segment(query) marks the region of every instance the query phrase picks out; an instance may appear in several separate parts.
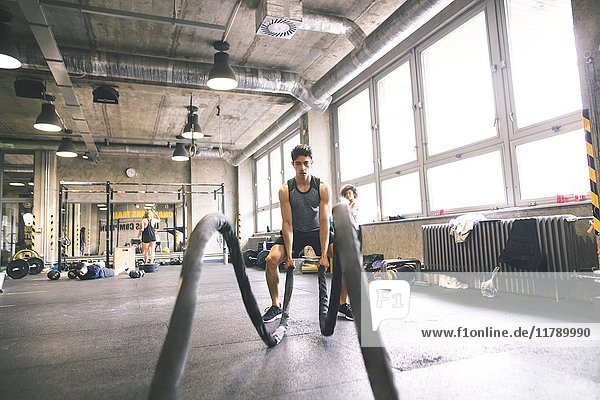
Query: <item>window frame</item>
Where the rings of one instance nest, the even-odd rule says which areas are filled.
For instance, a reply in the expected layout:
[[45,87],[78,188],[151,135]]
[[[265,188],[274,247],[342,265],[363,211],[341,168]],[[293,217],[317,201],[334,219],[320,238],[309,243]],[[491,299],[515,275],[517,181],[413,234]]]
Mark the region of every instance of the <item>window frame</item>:
[[[278,138],[267,146],[254,156],[252,161],[254,216],[254,232],[268,232],[263,230],[259,230],[258,223],[258,213],[268,211],[269,213],[269,224],[270,232],[274,231],[273,226],[273,210],[280,210],[280,206],[278,193],[272,193],[272,176],[271,159],[270,154],[278,148],[280,157],[280,174],[281,184],[279,187],[285,183],[285,178],[284,174],[285,168],[284,164],[286,159],[284,152],[284,145],[298,135],[299,143],[302,143],[302,136],[299,127],[296,127],[282,137]],[[257,161],[266,158],[267,163],[269,200],[269,204],[265,205],[259,207],[258,202]]]
[[[335,98],[330,108],[334,164],[334,182],[338,190],[343,185],[348,183],[359,186],[375,182],[378,212],[381,216],[386,199],[382,198],[382,181],[398,176],[419,172],[422,212],[417,214],[402,215],[407,218],[436,215],[438,210],[431,210],[427,172],[430,168],[453,162],[458,158],[464,159],[500,150],[505,198],[504,203],[454,208],[446,211],[455,213],[525,206],[542,203],[553,204],[556,198],[521,199],[516,152],[517,146],[582,128],[581,110],[558,116],[518,129],[516,123],[511,120],[511,112],[514,108],[514,96],[511,76],[506,11],[506,0],[475,0],[447,16],[442,24],[426,24],[427,29],[421,29],[420,37],[411,36],[409,45],[400,44],[398,53],[394,57],[386,56],[387,62],[371,68],[373,72],[366,72],[354,87],[343,88],[339,98]],[[422,52],[442,38],[481,12],[484,12],[495,116],[496,136],[431,155],[427,152],[425,115],[422,102],[424,98]],[[414,109],[417,160],[382,169],[379,126],[379,103],[378,82],[406,62],[409,62]],[[372,129],[374,172],[351,180],[341,181],[338,113],[337,109],[366,88],[369,90]]]

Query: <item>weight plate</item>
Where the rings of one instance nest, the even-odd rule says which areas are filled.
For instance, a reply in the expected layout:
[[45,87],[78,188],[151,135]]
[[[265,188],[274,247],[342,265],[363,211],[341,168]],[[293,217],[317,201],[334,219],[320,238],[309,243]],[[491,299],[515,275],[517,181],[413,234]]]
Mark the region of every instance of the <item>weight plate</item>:
[[247,250],[243,253],[244,262],[246,266],[253,266],[257,264],[257,259],[258,251],[251,249]]
[[42,271],[44,267],[44,263],[42,259],[36,257],[32,257],[27,260],[27,262],[29,266],[29,274],[33,275],[38,274]]
[[26,260],[21,259],[17,259],[10,262],[7,267],[6,270],[7,275],[13,279],[20,279],[27,275],[29,271],[29,265]]
[[51,280],[57,280],[60,278],[61,274],[59,271],[55,270],[51,270],[47,273],[47,277]]
[[259,252],[257,256],[257,258],[256,265],[264,269],[266,268],[266,259],[269,253],[269,250],[264,250],[260,252]]

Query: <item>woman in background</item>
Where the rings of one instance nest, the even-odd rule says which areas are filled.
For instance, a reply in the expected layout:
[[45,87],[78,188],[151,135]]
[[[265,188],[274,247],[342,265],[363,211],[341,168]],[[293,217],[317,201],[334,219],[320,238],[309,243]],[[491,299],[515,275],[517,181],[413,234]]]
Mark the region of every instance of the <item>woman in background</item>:
[[158,213],[153,209],[149,210],[146,210],[142,219],[138,236],[139,238],[141,235],[142,246],[142,250],[144,257],[144,264],[152,264],[154,259],[154,252],[156,237],[154,226],[158,224],[160,220]]

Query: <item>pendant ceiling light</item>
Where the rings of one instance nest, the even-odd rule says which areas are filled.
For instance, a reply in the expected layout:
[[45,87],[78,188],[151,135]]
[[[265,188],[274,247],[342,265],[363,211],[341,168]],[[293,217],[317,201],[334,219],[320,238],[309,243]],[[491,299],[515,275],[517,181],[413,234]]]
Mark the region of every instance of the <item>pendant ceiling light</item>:
[[38,116],[34,124],[34,128],[42,131],[51,132],[58,132],[63,129],[62,124],[60,118],[56,112],[55,107],[51,102],[55,100],[54,96],[44,94],[44,100],[49,101],[42,104],[41,112]]
[[77,155],[73,141],[71,137],[63,137],[59,148],[57,151],[56,155],[60,157],[68,158],[72,158],[77,157]]
[[19,55],[16,47],[12,39],[11,29],[7,23],[12,20],[11,14],[5,10],[0,10],[0,68],[7,69],[15,69],[20,68],[22,64],[19,59]]
[[213,45],[217,52],[214,56],[214,64],[209,74],[209,78],[207,84],[211,89],[220,90],[228,90],[236,88],[238,84],[236,76],[229,63],[229,54],[225,52],[229,49],[229,44],[224,41],[216,41]]
[[184,143],[177,143],[176,146],[175,150],[171,158],[172,160],[177,161],[187,161],[189,158],[187,151],[186,151]]
[[198,121],[198,116],[196,113],[199,107],[193,106],[192,102],[194,97],[190,94],[190,104],[186,107],[188,111],[187,117],[187,121],[183,128],[182,137],[188,139],[196,139],[204,137],[203,133],[201,132],[201,128]]
[[[204,136],[199,125],[198,120],[198,115],[194,113],[188,114],[188,118],[187,122],[184,127],[182,134],[183,137],[187,139],[196,139],[201,138]],[[194,106],[193,108],[197,110]]]

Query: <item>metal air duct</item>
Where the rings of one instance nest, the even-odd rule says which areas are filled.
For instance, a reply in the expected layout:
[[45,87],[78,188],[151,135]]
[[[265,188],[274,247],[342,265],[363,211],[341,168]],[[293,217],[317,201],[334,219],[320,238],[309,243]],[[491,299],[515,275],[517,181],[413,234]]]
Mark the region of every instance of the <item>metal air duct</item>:
[[[310,98],[316,99],[316,103],[329,103],[332,95],[355,77],[404,40],[450,4],[454,0],[408,0],[401,6],[364,40],[361,45],[353,50],[322,77],[310,88]],[[255,148],[254,143],[267,143],[293,123],[308,110],[301,107],[297,104],[293,108],[297,117],[291,121],[287,113],[283,115],[253,141],[244,151],[233,158],[233,165],[238,166],[261,147]]]

